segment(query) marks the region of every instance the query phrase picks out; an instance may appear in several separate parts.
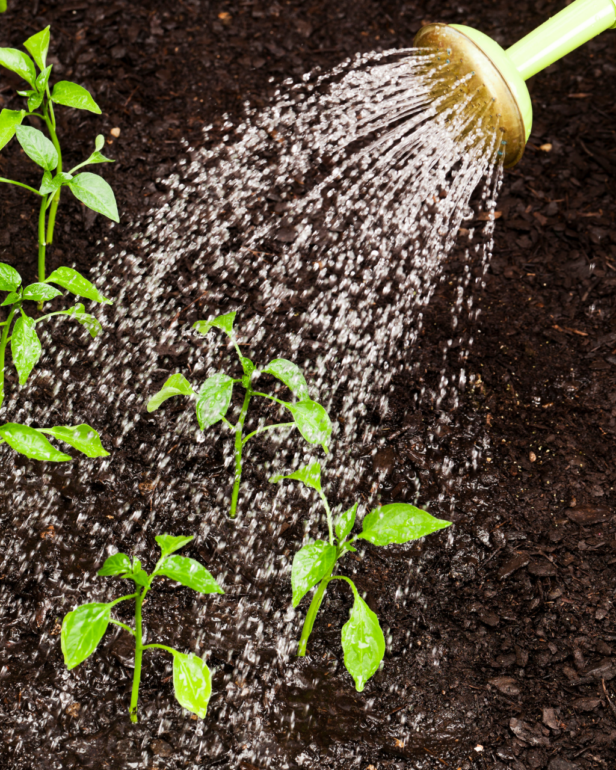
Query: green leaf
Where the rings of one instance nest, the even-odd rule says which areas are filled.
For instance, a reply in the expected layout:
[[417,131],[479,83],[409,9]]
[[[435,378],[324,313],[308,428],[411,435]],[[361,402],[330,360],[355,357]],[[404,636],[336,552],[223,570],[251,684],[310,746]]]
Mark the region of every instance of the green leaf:
[[292,586],[292,598],[293,608],[297,606],[308,591],[325,577],[330,574],[336,561],[336,548],[321,540],[305,546],[296,553],[293,560],[291,580]]
[[49,65],[49,66],[42,69],[41,73],[37,76],[36,83],[36,89],[41,95],[43,98],[49,80],[50,74],[52,70],[53,65]]
[[74,306],[74,307],[64,311],[59,311],[59,314],[67,315],[85,327],[93,339],[102,331],[102,326],[96,317],[85,312],[85,307],[81,302]]
[[133,570],[133,572],[124,576],[125,577],[134,581],[136,585],[143,586],[149,586],[150,582],[150,577],[143,569],[139,568]]
[[82,453],[91,458],[104,457],[109,455],[102,445],[99,433],[87,424],[80,424],[75,426],[58,426],[47,429],[39,429],[39,431],[52,436],[57,439],[67,443]]
[[42,435],[36,430],[27,426],[14,423],[8,423],[0,427],[0,438],[5,440],[15,451],[28,457],[39,461],[62,462],[73,460],[70,456],[63,453],[54,448],[52,444]]
[[335,531],[337,537],[340,543],[346,538],[351,531],[355,522],[358,506],[357,502],[353,507],[338,516],[335,522]]
[[275,476],[270,479],[270,483],[277,483],[282,480],[286,479],[291,480],[297,480],[314,489],[321,493],[321,470],[319,462],[315,462],[310,465],[300,469],[289,475],[281,475]]
[[50,39],[50,27],[48,26],[25,41],[24,46],[32,56],[35,61],[41,70],[44,70],[46,65],[46,59],[48,51]]
[[325,409],[318,403],[309,399],[292,403],[285,403],[286,407],[290,410],[293,415],[296,424],[300,432],[307,442],[314,444],[321,444],[327,454],[327,444],[331,436],[332,430],[332,425],[329,417]]
[[161,550],[161,555],[164,557],[169,555],[183,547],[194,539],[194,536],[171,536],[166,534],[156,536],[155,539]]
[[236,312],[235,311],[219,316],[209,321],[200,320],[194,323],[192,328],[196,329],[198,333],[205,335],[209,332],[211,328],[216,327],[225,332],[229,337],[233,337],[234,333],[234,329],[233,329]]
[[16,135],[19,142],[27,156],[38,165],[47,171],[51,171],[55,170],[58,164],[58,154],[52,142],[39,130],[30,126],[20,125],[16,127]]
[[355,682],[357,692],[362,692],[366,683],[377,670],[384,656],[386,647],[384,636],[377,617],[359,595],[355,587],[349,579],[354,595],[354,603],[349,619],[343,627],[341,637],[345,665]]
[[111,300],[103,296],[93,284],[82,276],[78,271],[68,267],[60,267],[54,271],[47,277],[45,282],[58,284],[73,294],[99,303],[108,304],[114,304]]
[[23,293],[23,300],[44,301],[48,301],[62,294],[58,289],[45,283],[35,283],[26,287]]
[[22,280],[16,269],[9,265],[4,263],[0,263],[0,291],[15,291],[20,285]]
[[252,376],[256,368],[253,362],[247,357],[241,356],[240,360],[244,373],[242,380],[242,385],[246,388],[248,388],[251,382]]
[[34,320],[25,315],[22,310],[21,314],[14,325],[11,337],[11,351],[14,364],[18,372],[19,378],[19,383],[22,387],[26,382],[32,370],[38,361],[40,357],[42,350],[41,344],[35,329],[35,324]]
[[36,80],[36,72],[33,61],[25,54],[17,49],[5,48],[0,48],[0,65],[16,73],[29,83],[33,88]]
[[197,419],[202,430],[216,423],[224,417],[229,407],[232,395],[234,380],[223,373],[218,373],[208,378],[203,384],[200,389],[196,406]]
[[87,159],[86,163],[88,164],[109,163],[113,163],[117,161],[108,158],[98,151],[96,151]]
[[97,135],[95,139],[95,151],[99,151],[103,149],[105,142],[105,140],[104,135]]
[[0,0],[0,13],[3,13],[7,11],[7,0]]
[[75,197],[90,209],[107,217],[116,222],[120,222],[115,197],[112,189],[108,183],[99,175],[88,172],[83,172],[76,175],[68,184]]
[[263,372],[272,375],[283,382],[293,393],[300,401],[310,400],[307,383],[301,369],[295,364],[285,359],[275,359],[270,362]]
[[159,392],[150,398],[147,405],[147,411],[152,412],[158,409],[161,404],[169,398],[179,395],[190,396],[195,396],[196,394],[192,387],[185,377],[181,374],[177,373],[168,378]]
[[449,526],[451,522],[435,518],[426,512],[409,504],[395,503],[376,508],[363,519],[363,531],[358,537],[378,546],[384,546],[394,543],[400,544],[415,540]]
[[163,575],[172,579],[202,594],[217,593],[221,594],[225,592],[220,588],[211,574],[198,562],[190,558],[174,555],[168,557],[156,571],[156,575]]
[[212,690],[211,673],[205,662],[197,656],[191,653],[187,655],[174,650],[173,657],[173,679],[175,696],[181,706],[200,717],[205,718]]
[[55,84],[51,94],[51,98],[54,103],[78,109],[90,111],[96,114],[101,114],[101,110],[96,103],[88,91],[83,87],[68,81],[60,81]]
[[16,129],[22,122],[23,118],[26,114],[26,110],[13,110],[3,109],[0,113],[0,149],[2,149],[14,136]]
[[14,304],[22,299],[22,296],[21,292],[10,292],[6,297],[0,306],[6,306]]
[[40,194],[45,195],[56,192],[62,185],[66,185],[74,178],[70,174],[63,172],[58,172],[53,178],[50,172],[46,171],[45,170],[39,190]]
[[130,573],[132,568],[130,560],[128,556],[122,553],[116,553],[106,559],[102,567],[98,570],[97,575],[100,576],[113,576],[120,575],[124,573]]
[[44,94],[34,90],[29,92],[28,93],[28,99],[27,106],[29,112],[34,112],[41,104],[44,98]]
[[61,646],[66,666],[69,670],[75,667],[89,657],[96,648],[104,635],[110,620],[110,604],[96,603],[88,603],[80,606],[66,615],[63,621],[61,632]]

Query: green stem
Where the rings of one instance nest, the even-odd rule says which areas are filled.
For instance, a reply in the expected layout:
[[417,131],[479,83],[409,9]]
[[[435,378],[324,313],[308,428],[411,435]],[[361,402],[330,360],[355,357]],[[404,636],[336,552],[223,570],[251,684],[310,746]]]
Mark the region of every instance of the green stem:
[[137,595],[135,607],[135,655],[134,672],[130,708],[130,717],[132,723],[138,723],[137,711],[142,664],[143,648],[142,623],[142,604],[148,589],[145,586]]
[[0,177],[0,183],[7,183],[15,185],[21,187],[30,191],[40,196],[41,194],[39,191],[29,185],[12,180]]
[[14,305],[10,312],[7,320],[4,325],[0,339],[0,406],[1,408],[4,398],[4,386],[5,374],[4,370],[5,364],[5,354],[10,327],[15,314],[19,307]]
[[155,643],[151,643],[143,646],[143,649],[153,649],[155,648],[162,649],[168,652],[173,655],[177,652],[174,649],[167,646]]
[[256,435],[271,429],[283,427],[295,427],[295,422],[288,422],[286,423],[282,423],[263,426],[247,436],[243,440],[243,444],[246,444],[249,439]]
[[235,427],[235,473],[230,512],[230,518],[235,518],[236,514],[242,471],[243,430],[246,417],[249,405],[253,392],[249,385],[246,391],[244,400],[238,421]]
[[[44,195],[42,199],[39,215],[38,234],[38,270],[39,282],[45,282],[45,259],[46,251],[45,228],[46,209],[47,199]],[[39,310],[42,306],[42,301],[39,305]]]
[[123,623],[112,618],[110,622],[122,628],[127,631],[134,636],[135,636],[135,631],[127,625]]
[[266,398],[286,407],[288,407],[288,403],[268,394],[260,392],[253,391],[251,395],[260,396]]
[[313,628],[314,623],[324,597],[327,586],[332,577],[331,576],[332,569],[321,581],[313,597],[304,622],[298,646],[297,657],[304,657],[306,654],[307,644]]
[[[62,173],[62,153],[55,129],[56,124],[51,101],[48,104],[50,117],[45,120],[49,131],[50,136],[58,155],[58,163],[56,173]],[[50,208],[49,217],[47,227],[47,243],[51,245],[53,242],[53,238],[56,216],[60,198],[61,188],[58,188],[53,198]]]
[[333,546],[334,544],[333,527],[332,518],[332,514],[327,500],[323,492],[320,489],[318,492],[321,498],[323,503],[326,510],[328,524],[329,534],[329,544]]

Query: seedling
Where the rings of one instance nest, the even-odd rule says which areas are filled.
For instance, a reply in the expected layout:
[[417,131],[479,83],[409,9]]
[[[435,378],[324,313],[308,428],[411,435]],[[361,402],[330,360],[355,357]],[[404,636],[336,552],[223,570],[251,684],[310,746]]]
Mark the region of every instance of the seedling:
[[68,444],[90,458],[105,457],[109,454],[102,446],[99,434],[87,424],[82,424],[75,426],[60,426],[35,429],[25,425],[14,423],[7,423],[0,426],[0,444],[6,443],[19,453],[33,459],[41,461],[58,462],[72,461],[72,457],[56,449],[45,436],[45,434]]
[[110,300],[103,296],[94,285],[72,268],[61,267],[54,271],[45,281],[22,287],[22,279],[16,269],[6,263],[0,263],[0,292],[9,292],[0,306],[9,308],[7,319],[0,323],[2,330],[0,337],[0,408],[4,399],[5,365],[5,355],[7,346],[10,340],[13,363],[17,370],[20,386],[24,385],[41,355],[42,347],[36,331],[36,326],[54,316],[68,316],[85,327],[94,339],[102,329],[100,322],[93,316],[87,313],[83,304],[79,303],[69,309],[52,312],[35,319],[26,313],[23,303],[48,301],[62,295],[62,291],[50,284],[55,284],[67,290],[74,295],[100,303],[112,304]]
[[[47,66],[46,61],[50,39],[50,27],[46,28],[25,41],[24,45],[31,57],[17,49],[0,48],[0,65],[17,74],[29,84],[30,88],[16,93],[27,99],[27,109],[17,110],[3,109],[0,113],[0,150],[15,136],[26,155],[44,171],[39,190],[20,182],[0,177],[0,181],[27,189],[41,198],[38,225],[38,281],[45,282],[45,262],[46,246],[52,243],[56,218],[62,187],[68,187],[78,200],[91,209],[117,222],[119,218],[114,194],[110,186],[101,176],[87,172],[76,174],[79,169],[87,165],[113,162],[100,153],[105,143],[102,135],[96,138],[94,152],[84,161],[75,166],[68,172],[63,171],[62,152],[58,138],[54,104],[101,114],[101,110],[85,88],[69,81],[59,81],[50,89],[49,81],[52,65]],[[27,116],[44,121],[50,138],[37,128],[21,124]]]
[[[154,411],[168,398],[179,395],[196,398],[196,414],[200,428],[204,430],[222,420],[235,433],[235,473],[230,512],[230,517],[235,518],[243,465],[242,455],[245,444],[256,435],[275,428],[296,427],[306,441],[312,444],[321,444],[326,453],[332,430],[332,424],[325,409],[310,398],[307,384],[301,369],[295,364],[285,359],[274,359],[260,373],[252,361],[241,353],[234,330],[235,311],[207,321],[198,321],[192,326],[200,334],[206,336],[213,327],[221,329],[230,339],[236,351],[244,373],[243,378],[235,379],[223,373],[214,374],[204,382],[198,394],[182,374],[174,374],[166,381],[161,390],[150,399],[147,406],[148,413]],[[294,421],[261,426],[244,437],[244,427],[252,396],[263,397],[281,405],[291,412]],[[293,402],[283,401],[271,395],[254,390],[251,383],[262,373],[273,375],[289,388],[298,400]],[[244,400],[235,426],[225,416],[229,408],[235,383],[241,384],[245,390]]]
[[[120,553],[110,556],[98,571],[98,576],[118,576],[135,582],[135,592],[106,603],[92,603],[81,605],[66,615],[63,621],[61,632],[61,645],[65,663],[69,670],[74,668],[88,658],[98,646],[110,623],[117,625],[135,637],[135,651],[133,685],[129,712],[131,721],[136,724],[143,651],[149,649],[161,649],[173,655],[173,678],[175,697],[181,705],[201,718],[205,717],[212,690],[210,670],[204,661],[193,653],[186,654],[168,646],[156,643],[143,644],[142,617],[142,607],[146,596],[155,578],[165,576],[202,594],[224,593],[212,576],[200,563],[192,559],[172,554],[193,540],[192,536],[180,536],[160,535],[155,538],[161,550],[161,556],[150,576],[142,568],[139,560]],[[131,627],[111,617],[111,609],[121,602],[135,599],[135,628]]]
[[356,586],[348,577],[333,574],[337,562],[349,551],[356,551],[353,542],[364,540],[378,546],[407,543],[449,526],[451,522],[435,518],[426,512],[409,504],[395,503],[376,508],[362,520],[362,533],[348,538],[355,523],[358,503],[337,517],[334,523],[328,502],[321,486],[321,471],[319,463],[314,463],[286,476],[281,475],[271,478],[273,484],[285,479],[296,480],[317,491],[326,511],[329,534],[328,541],[316,540],[305,545],[295,554],[292,566],[292,603],[295,608],[310,590],[318,584],[307,613],[298,646],[298,656],[305,656],[309,638],[328,585],[333,580],[342,580],[349,584],[353,592],[354,602],[348,621],[343,627],[341,637],[345,665],[354,680],[357,691],[363,691],[365,684],[378,669],[385,652],[385,639],[377,617],[360,596]]

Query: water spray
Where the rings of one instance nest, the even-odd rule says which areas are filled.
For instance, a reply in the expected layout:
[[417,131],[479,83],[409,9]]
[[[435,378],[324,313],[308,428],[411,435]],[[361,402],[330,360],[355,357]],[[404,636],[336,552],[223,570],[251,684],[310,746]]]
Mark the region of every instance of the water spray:
[[501,148],[505,167],[513,167],[521,158],[532,129],[532,103],[525,81],[605,30],[616,27],[616,0],[576,0],[570,5],[506,50],[484,33],[467,26],[437,23],[426,26],[415,36],[415,47],[438,49],[443,63],[453,67],[465,94],[473,94],[473,98],[484,102],[488,108],[490,100],[495,108],[486,110],[490,114],[494,129],[503,133]]

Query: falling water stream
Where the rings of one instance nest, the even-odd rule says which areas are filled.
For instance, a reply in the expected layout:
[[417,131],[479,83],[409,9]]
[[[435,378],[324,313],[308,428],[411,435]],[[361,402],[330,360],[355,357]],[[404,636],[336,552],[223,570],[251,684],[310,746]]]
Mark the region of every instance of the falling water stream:
[[[108,598],[116,586],[95,577],[95,567],[126,538],[146,564],[153,556],[146,541],[161,531],[196,535],[204,562],[221,580],[227,595],[170,604],[168,625],[147,632],[210,658],[218,672],[209,717],[203,722],[184,721],[169,767],[204,768],[214,760],[279,768],[310,766],[318,755],[309,736],[314,697],[288,709],[282,693],[321,686],[331,703],[346,698],[352,722],[378,706],[369,688],[357,697],[339,659],[325,661],[333,681],[324,682],[317,661],[297,662],[293,653],[305,611],[291,609],[289,579],[293,550],[282,534],[306,519],[303,535],[317,537],[325,527],[320,508],[309,492],[266,484],[271,472],[289,471],[310,459],[320,460],[331,499],[351,502],[370,469],[365,459],[380,442],[369,412],[387,416],[395,378],[408,375],[424,326],[425,312],[443,276],[459,230],[465,227],[465,245],[456,247],[463,264],[437,389],[421,388],[414,395],[417,410],[427,402],[444,424],[451,421],[467,378],[465,345],[456,338],[463,320],[476,320],[472,291],[490,255],[494,208],[502,176],[498,138],[489,119],[436,53],[412,49],[357,57],[330,72],[314,72],[299,83],[283,83],[270,107],[205,130],[202,147],[186,147],[186,158],[170,178],[158,181],[168,190],[165,202],[123,229],[133,239],[134,249],[104,243],[90,277],[116,304],[101,311],[105,333],[72,357],[57,340],[57,327],[43,333],[44,355],[32,382],[37,398],[14,389],[3,413],[19,423],[110,425],[110,458],[45,469],[20,461],[4,446],[0,456],[5,483],[3,507],[18,525],[3,538],[0,571],[23,581],[48,582],[42,622],[25,595],[14,595],[14,584],[0,583],[0,611],[16,640],[34,630],[40,645],[23,649],[24,701],[49,661],[58,661],[59,638],[53,622],[78,603]],[[235,309],[240,340],[259,368],[275,357],[286,357],[304,368],[311,395],[330,411],[335,427],[329,456],[302,441],[295,431],[271,432],[248,446],[237,524],[227,523],[233,444],[223,426],[201,433],[189,402],[146,417],[145,401],[170,374],[180,370],[195,387],[216,371],[236,372],[237,364],[223,337],[197,338],[188,322]],[[149,740],[168,731],[179,710],[165,684],[155,693],[144,687],[138,747],[127,737],[109,743],[113,725],[125,719],[126,685],[132,673],[123,662],[119,631],[108,654],[95,653],[87,674],[56,667],[55,681],[11,719],[11,746],[18,757],[20,736],[37,734],[48,768],[65,768],[67,760],[112,750],[119,767],[150,767]],[[413,582],[428,556],[410,550],[403,558],[401,601],[422,604]],[[196,468],[214,443],[223,453],[219,470],[204,480],[196,470],[175,473],[173,452],[180,444],[188,468]],[[69,741],[58,727],[61,712],[78,701],[90,741],[73,730]],[[448,489],[427,500],[418,474],[408,480],[409,500],[447,512]],[[442,479],[467,474],[477,459],[477,449],[461,458],[445,457],[437,470]],[[396,724],[402,735],[426,725],[419,712]],[[377,473],[362,510],[380,499]],[[339,594],[331,599],[330,615],[346,614]],[[338,758],[359,768],[362,757],[352,750]],[[49,539],[55,544],[45,565],[36,560]],[[147,495],[117,493],[128,480]],[[139,462],[151,469],[145,478],[133,478]],[[88,703],[103,691],[109,708]],[[149,666],[169,664],[153,654]],[[451,529],[445,539],[451,549],[456,535]],[[433,650],[434,666],[446,652]],[[273,550],[261,547],[267,533]],[[146,440],[152,423],[161,427]],[[274,586],[283,599],[268,597]],[[263,410],[257,419],[277,417]]]

